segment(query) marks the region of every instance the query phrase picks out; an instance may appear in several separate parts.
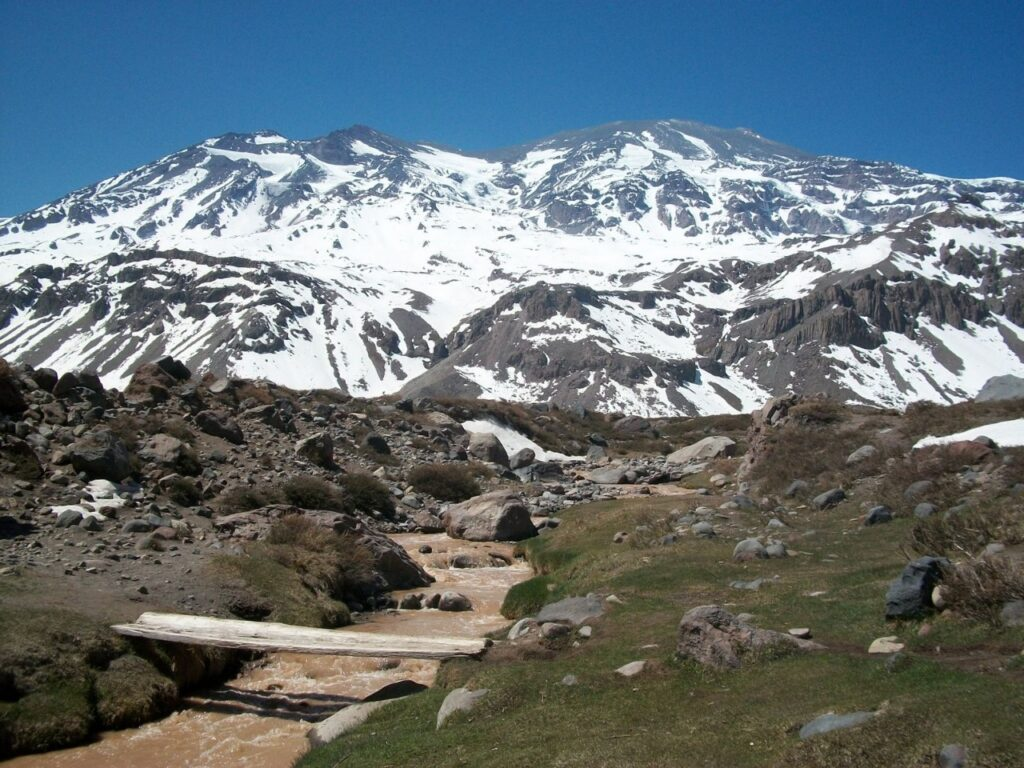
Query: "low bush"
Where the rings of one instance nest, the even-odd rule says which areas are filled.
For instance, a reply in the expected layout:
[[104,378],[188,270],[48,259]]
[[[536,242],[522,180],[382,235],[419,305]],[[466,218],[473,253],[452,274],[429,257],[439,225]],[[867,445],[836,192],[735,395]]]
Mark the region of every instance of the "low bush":
[[387,486],[373,476],[363,473],[353,473],[342,476],[339,480],[347,495],[349,501],[355,509],[377,511],[389,516],[393,515],[395,511],[395,504],[391,493]]
[[251,510],[275,504],[285,503],[284,495],[280,488],[266,485],[235,485],[229,487],[220,493],[216,500],[216,505],[219,510],[226,514]]
[[160,427],[159,431],[177,438],[182,441],[191,445],[195,440],[195,434],[187,423],[182,418],[174,417],[163,421]]
[[176,477],[167,482],[164,491],[168,498],[177,504],[188,507],[194,506],[200,503],[203,498],[203,493],[193,481],[183,477]]
[[428,494],[443,501],[460,502],[481,494],[481,489],[479,483],[468,468],[453,464],[425,464],[412,469],[408,475],[408,481],[417,491]]
[[1024,541],[1024,517],[1020,515],[1019,502],[1012,498],[1003,498],[984,502],[975,502],[966,509],[945,514],[940,512],[927,518],[916,521],[908,536],[909,546],[917,553],[923,555],[960,555],[975,556],[990,542],[1000,542],[1010,545]]
[[962,616],[996,625],[1000,623],[1000,612],[1006,602],[1014,600],[1024,600],[1024,564],[1008,558],[990,557],[971,560],[950,569],[943,582],[943,591],[949,608]]
[[340,488],[334,484],[311,475],[297,475],[287,479],[282,485],[281,489],[285,502],[306,509],[317,509],[343,512],[352,511],[352,505]]
[[304,584],[314,592],[325,594],[336,599],[342,599],[353,585],[366,582],[372,574],[373,566],[371,557],[350,535],[337,533],[331,529],[320,526],[302,515],[289,515],[276,522],[269,531],[261,552],[273,560],[298,574]]

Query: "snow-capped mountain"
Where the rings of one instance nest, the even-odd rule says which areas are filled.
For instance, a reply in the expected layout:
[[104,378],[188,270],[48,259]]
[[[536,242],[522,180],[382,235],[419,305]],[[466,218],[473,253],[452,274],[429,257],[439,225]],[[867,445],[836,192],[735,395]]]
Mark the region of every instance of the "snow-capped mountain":
[[916,400],[955,400],[971,396],[993,374],[1024,374],[1024,183],[1009,179],[956,180],[885,163],[806,154],[753,133],[673,120],[610,124],[493,152],[473,153],[400,140],[360,126],[304,142],[270,132],[222,135],[0,223],[0,356],[59,369],[92,368],[110,385],[122,385],[136,366],[167,353],[199,370],[265,377],[296,387],[343,387],[353,394],[458,394],[574,404],[648,415],[744,410],[785,389],[830,392],[851,400],[897,406]]

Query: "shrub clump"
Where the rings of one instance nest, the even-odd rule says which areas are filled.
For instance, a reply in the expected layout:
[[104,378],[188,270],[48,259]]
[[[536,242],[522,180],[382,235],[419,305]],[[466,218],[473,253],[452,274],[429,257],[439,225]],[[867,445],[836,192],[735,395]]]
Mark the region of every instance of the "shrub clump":
[[963,563],[949,570],[943,582],[942,590],[949,607],[961,616],[995,625],[1000,624],[1000,613],[1005,603],[1016,600],[1024,600],[1024,564],[1006,558],[984,557]]
[[190,507],[199,504],[203,498],[203,493],[193,481],[183,477],[175,477],[168,481],[164,489],[165,493],[170,500],[182,506]]
[[306,475],[297,475],[290,478],[283,483],[280,490],[286,503],[306,509],[318,509],[345,512],[351,511],[353,507],[351,502],[340,488],[334,484],[314,476]]
[[229,513],[246,511],[276,504],[288,504],[305,509],[317,509],[344,512],[352,511],[353,505],[342,490],[332,483],[310,475],[299,475],[288,478],[283,484],[243,485],[230,486],[217,497],[217,506],[222,512]]
[[391,517],[395,511],[395,504],[391,493],[387,486],[373,476],[363,473],[352,473],[341,477],[340,482],[346,493],[349,501],[355,509],[377,511]]
[[426,464],[414,468],[408,475],[408,480],[415,490],[428,494],[440,500],[455,502],[464,501],[482,493],[479,484],[468,468],[452,464]]
[[272,560],[297,573],[304,584],[315,593],[322,593],[336,599],[343,599],[356,584],[362,584],[372,578],[373,562],[368,552],[357,544],[355,538],[318,525],[302,515],[289,515],[274,523],[261,550]]

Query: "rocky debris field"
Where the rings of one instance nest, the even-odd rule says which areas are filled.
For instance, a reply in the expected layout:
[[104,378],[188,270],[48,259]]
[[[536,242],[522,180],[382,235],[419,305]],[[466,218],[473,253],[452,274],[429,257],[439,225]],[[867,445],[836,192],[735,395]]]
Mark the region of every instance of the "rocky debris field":
[[[1020,417],[1022,401],[1003,397],[955,406],[914,405],[904,413],[841,405],[822,397],[777,397],[750,416],[653,420],[550,406],[450,400],[357,400],[337,391],[294,391],[262,381],[193,376],[178,360],[163,358],[140,368],[124,391],[107,390],[95,375],[0,364],[0,621],[7,629],[0,650],[0,755],[78,744],[98,729],[135,725],[169,711],[184,690],[229,674],[238,657],[127,643],[106,628],[153,610],[336,627],[369,610],[473,610],[472,602],[459,592],[431,590],[432,577],[386,534],[441,531],[473,542],[515,541],[538,575],[510,590],[503,613],[518,624],[491,657],[521,653],[547,659],[559,649],[586,646],[600,613],[587,601],[564,614],[547,604],[579,586],[558,573],[590,546],[657,560],[680,547],[719,552],[717,587],[688,605],[691,649],[680,657],[716,659],[715,667],[734,668],[748,657],[783,655],[790,648],[815,650],[823,627],[805,616],[771,632],[719,604],[779,590],[779,570],[805,555],[817,522],[843,515],[844,535],[899,529],[900,554],[884,561],[884,585],[873,598],[881,621],[921,621],[940,613],[979,627],[1012,627],[1024,622],[1024,568],[1022,564],[1024,451],[983,437],[914,449],[919,440]],[[574,536],[601,509],[631,510],[584,547],[562,553],[557,542]],[[491,433],[468,432],[461,424],[484,420],[515,431],[532,447],[509,450]],[[448,562],[454,568],[505,565],[508,558],[497,552]],[[618,676],[644,679],[659,662],[626,658]],[[589,584],[601,608],[617,606],[607,580]],[[906,637],[876,630],[877,649],[906,645]],[[842,546],[817,555],[825,565],[845,558]],[[565,461],[538,460],[544,451],[564,454]]]

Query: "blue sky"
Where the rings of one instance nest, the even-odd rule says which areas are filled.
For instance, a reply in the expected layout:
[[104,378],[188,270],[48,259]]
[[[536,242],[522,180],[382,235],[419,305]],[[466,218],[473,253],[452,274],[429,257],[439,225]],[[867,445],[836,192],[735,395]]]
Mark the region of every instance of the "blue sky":
[[655,2],[409,1],[341,2],[189,0],[113,2],[0,1],[0,215],[15,214],[213,135],[271,127],[293,138],[308,138],[360,122],[406,139],[427,139],[469,149],[515,144],[556,132],[620,119],[683,118],[725,127],[747,126],[770,138],[815,152],[888,160],[951,176],[1024,175],[1024,4],[1017,2]]

